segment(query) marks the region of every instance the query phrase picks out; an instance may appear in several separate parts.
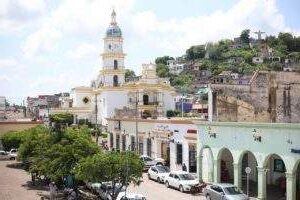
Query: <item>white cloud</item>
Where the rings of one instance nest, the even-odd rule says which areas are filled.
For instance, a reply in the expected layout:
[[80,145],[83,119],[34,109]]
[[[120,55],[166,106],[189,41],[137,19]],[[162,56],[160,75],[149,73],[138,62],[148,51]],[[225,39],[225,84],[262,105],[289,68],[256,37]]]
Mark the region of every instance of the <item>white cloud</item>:
[[[115,6],[117,14],[117,20],[123,32],[124,38],[124,49],[127,54],[125,65],[139,72],[141,63],[154,61],[155,57],[164,55],[177,56],[182,55],[189,46],[217,40],[224,38],[232,38],[238,36],[243,29],[250,28],[254,31],[260,29],[270,35],[282,31],[290,31],[299,34],[299,30],[292,29],[286,25],[284,17],[279,11],[276,4],[276,0],[240,0],[233,6],[226,10],[216,10],[208,14],[193,13],[193,17],[178,18],[174,12],[174,18],[162,19],[152,10],[135,10],[135,4],[137,0],[75,0],[57,1],[57,5],[50,7],[49,1],[35,0],[31,2],[20,0],[0,0],[0,37],[3,32],[8,33],[14,30],[19,30],[17,39],[22,40],[22,54],[15,64],[16,59],[0,59],[0,70],[10,67],[24,65],[27,70],[20,70],[16,73],[9,71],[9,73],[1,71],[3,80],[11,77],[13,85],[4,88],[22,88],[22,82],[30,82],[29,88],[25,83],[22,91],[38,94],[58,90],[67,90],[78,85],[89,84],[90,78],[97,75],[95,71],[100,69],[98,56],[103,50],[103,38],[106,28],[109,24],[112,7]],[[10,75],[14,74],[24,77],[24,81]],[[166,12],[172,12],[171,6]],[[38,72],[40,77],[35,77]],[[1,90],[5,86],[0,86]],[[25,11],[19,13],[19,10]]]
[[31,25],[45,14],[46,10],[46,5],[44,0],[25,0],[27,1],[21,0],[1,0],[0,3],[0,34],[10,34],[12,33],[21,31],[29,25]]
[[12,58],[0,58],[0,69],[9,68],[17,66],[17,64],[18,64],[16,60]]
[[283,15],[277,9],[275,0],[240,0],[239,2],[227,11],[219,10],[207,15],[178,19],[170,19],[165,21],[158,19],[154,12],[148,11],[137,13],[135,18],[132,16],[132,22],[131,26],[136,33],[140,40],[149,45],[154,44],[153,46],[158,49],[163,49],[168,52],[177,54],[179,51],[183,51],[190,46],[195,44],[204,43],[210,41],[216,41],[223,38],[232,38],[238,36],[243,29],[249,28],[253,31],[260,29],[267,32],[269,34],[276,34],[281,31],[294,31],[286,26]]
[[2,83],[2,85],[4,81],[9,81],[12,79],[10,77],[4,74],[5,75],[0,75],[0,80]]
[[48,17],[44,19],[44,21],[40,23],[40,27],[36,31],[29,35],[24,44],[23,48],[24,52],[28,57],[32,57],[41,52],[46,51],[53,49],[52,47],[56,45],[61,42],[62,36],[67,37],[83,36],[84,34],[96,36],[99,32],[100,29],[103,29],[108,26],[109,22],[110,13],[114,5],[121,15],[123,13],[128,13],[133,4],[134,0],[126,0],[128,1],[119,0],[105,1],[107,0],[89,1],[81,0],[77,0],[75,4],[73,0],[66,0],[61,3],[58,8],[52,11]]
[[82,59],[88,57],[92,57],[96,58],[99,53],[99,48],[92,44],[86,43],[82,43],[75,48],[70,50],[66,53],[66,56],[73,59]]
[[56,41],[62,38],[62,34],[60,30],[56,29],[55,29],[51,26],[47,24],[40,29],[29,36],[25,42],[23,48],[24,55],[28,58],[33,58],[37,53],[42,54],[54,49],[57,45]]
[[135,38],[139,49],[145,47],[163,50],[169,53],[177,54],[192,45],[209,41],[215,41],[222,38],[232,38],[238,35],[245,28],[250,28],[254,31],[260,29],[265,31],[270,34],[276,33],[280,31],[294,31],[285,26],[284,18],[277,9],[275,0],[241,0],[231,8],[227,10],[218,10],[207,15],[201,15],[194,17],[190,17],[179,19],[176,18],[164,20],[159,19],[155,13],[151,10],[140,12],[133,12],[135,0],[125,1],[120,0],[108,1],[103,0],[95,1],[78,0],[75,4],[73,0],[66,0],[61,3],[44,21],[37,30],[28,37],[23,48],[26,55],[34,56],[42,52],[51,50],[57,45],[70,37],[80,37],[88,35],[92,37],[96,37],[104,33],[105,28],[108,26],[110,14],[113,5],[115,4],[118,16],[118,20],[121,26],[131,38]]

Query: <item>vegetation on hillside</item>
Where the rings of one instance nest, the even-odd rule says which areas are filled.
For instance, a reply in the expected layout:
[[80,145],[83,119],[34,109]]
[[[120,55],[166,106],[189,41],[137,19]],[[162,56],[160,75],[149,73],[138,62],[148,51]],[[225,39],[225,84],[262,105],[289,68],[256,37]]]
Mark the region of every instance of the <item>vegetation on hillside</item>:
[[[300,61],[300,36],[296,37],[289,33],[279,33],[278,36],[267,36],[263,42],[265,41],[268,47],[272,48],[273,57],[281,59],[276,61],[265,59],[263,63],[256,64],[252,62],[252,58],[259,55],[261,52],[261,46],[259,45],[250,46],[249,44],[251,41],[249,29],[245,29],[241,33],[239,38],[240,42],[240,48],[230,48],[236,41],[228,39],[219,41],[215,43],[210,43],[192,46],[186,50],[186,54],[181,57],[187,65],[199,65],[201,70],[210,70],[214,76],[225,70],[231,71],[236,73],[245,74],[251,73],[257,70],[282,70],[282,65],[285,58],[289,58]],[[184,71],[178,75],[171,74],[167,66],[167,61],[173,59],[172,57],[168,56],[157,57],[155,61],[157,65],[157,73],[159,77],[166,77],[170,78],[171,85],[182,91],[187,91],[192,89],[191,86],[194,80],[195,76],[192,70],[188,70]]]

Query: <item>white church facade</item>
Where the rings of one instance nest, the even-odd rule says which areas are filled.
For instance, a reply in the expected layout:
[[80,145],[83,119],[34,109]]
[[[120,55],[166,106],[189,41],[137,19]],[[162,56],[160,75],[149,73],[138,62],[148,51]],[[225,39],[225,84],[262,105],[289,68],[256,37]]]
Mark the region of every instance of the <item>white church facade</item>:
[[71,90],[70,99],[63,99],[69,102],[62,104],[66,107],[51,110],[51,113],[68,112],[74,114],[75,120],[82,119],[88,120],[92,123],[107,125],[107,118],[119,117],[136,118],[149,118],[156,119],[165,116],[167,110],[175,110],[175,105],[174,98],[176,93],[174,88],[170,86],[169,80],[158,78],[156,74],[156,65],[151,63],[142,65],[142,75],[135,80],[125,81],[125,59],[126,55],[123,51],[123,41],[122,32],[116,21],[116,14],[114,10],[111,15],[111,22],[106,31],[104,42],[104,52],[101,54],[103,66],[96,78],[89,87],[85,86],[76,87]]

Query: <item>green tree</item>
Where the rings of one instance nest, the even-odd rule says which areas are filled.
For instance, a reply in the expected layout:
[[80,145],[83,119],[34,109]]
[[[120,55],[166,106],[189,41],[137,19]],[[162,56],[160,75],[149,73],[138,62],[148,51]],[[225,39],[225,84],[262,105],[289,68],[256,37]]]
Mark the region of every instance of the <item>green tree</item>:
[[167,61],[170,60],[174,60],[174,58],[169,56],[164,56],[162,57],[157,57],[155,60],[156,65],[160,64],[167,65]]
[[199,45],[195,46],[191,46],[189,49],[186,50],[186,56],[187,60],[191,60],[200,59],[204,58],[205,54],[205,46],[203,45]]
[[129,69],[126,69],[125,76],[125,80],[131,80],[137,77],[136,76],[136,75],[134,71]]
[[13,148],[19,148],[20,144],[24,141],[25,137],[25,135],[26,131],[10,131],[1,136],[2,143],[5,150],[8,151]]
[[219,49],[217,44],[209,44],[211,45],[207,45],[207,47],[206,51],[209,57],[209,59],[217,61],[215,60],[218,60],[222,59],[222,54],[221,49]]
[[61,113],[53,114],[49,116],[51,122],[53,122],[61,124],[66,124],[71,125],[73,122],[73,114],[67,112],[65,113]]
[[250,29],[246,29],[242,31],[240,35],[241,42],[244,44],[249,44],[250,40]]
[[286,46],[288,51],[293,51],[295,49],[294,46],[294,38],[292,34],[288,33],[281,33],[283,32],[279,33],[278,38],[279,44]]
[[93,156],[84,158],[79,161],[78,165],[74,168],[75,177],[80,180],[85,181],[102,183],[105,182],[111,182],[112,188],[113,188],[109,194],[112,200],[116,199],[122,187],[126,187],[131,183],[136,185],[140,183],[142,177],[143,165],[142,161],[136,153],[127,151],[128,152],[109,152],[100,154],[96,154]]
[[72,170],[80,159],[81,159],[99,152],[98,146],[92,141],[90,136],[89,131],[85,126],[80,128],[68,128],[58,133],[50,132],[39,130],[34,131],[29,134],[25,141],[21,144],[19,154],[20,159],[26,162],[30,163],[29,171],[36,174],[38,176],[44,176],[54,181],[61,182],[63,177],[70,175]]
[[167,65],[160,63],[158,63],[156,67],[156,72],[158,76],[159,77],[160,77],[164,78],[169,76],[169,69]]
[[270,35],[272,36],[267,36],[266,39],[266,43],[269,45],[267,46],[274,47],[278,45],[278,39],[274,36]]

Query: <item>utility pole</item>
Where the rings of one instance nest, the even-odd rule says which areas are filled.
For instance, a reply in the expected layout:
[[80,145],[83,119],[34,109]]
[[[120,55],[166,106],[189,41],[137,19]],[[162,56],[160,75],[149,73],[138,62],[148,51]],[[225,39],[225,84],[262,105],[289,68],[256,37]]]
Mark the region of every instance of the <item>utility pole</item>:
[[181,99],[181,118],[183,118],[183,99],[184,95],[183,97],[184,94],[182,94]]
[[99,134],[98,121],[98,116],[97,118],[98,114],[98,110],[97,99],[97,94],[95,94],[95,130],[96,128],[95,132],[96,140],[96,144],[98,145]]
[[97,94],[95,94],[95,127],[97,128],[98,123],[97,120],[98,111],[97,100]]
[[136,94],[136,100],[135,105],[136,105],[135,107],[136,111],[135,115],[136,114],[135,119],[136,125],[136,129],[135,127],[136,131],[136,135],[135,133],[136,137],[136,152],[139,153],[139,149],[138,138],[138,100],[139,98],[138,93],[139,93],[137,89]]

